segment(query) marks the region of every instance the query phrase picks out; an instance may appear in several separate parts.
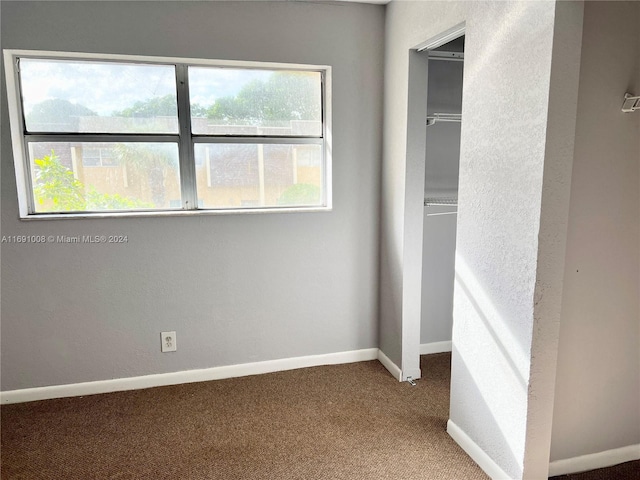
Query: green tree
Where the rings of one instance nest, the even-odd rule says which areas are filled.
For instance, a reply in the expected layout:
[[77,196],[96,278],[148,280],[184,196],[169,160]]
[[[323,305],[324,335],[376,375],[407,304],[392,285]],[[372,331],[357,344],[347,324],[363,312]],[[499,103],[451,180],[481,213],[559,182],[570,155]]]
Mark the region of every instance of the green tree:
[[301,183],[299,184],[295,184],[286,189],[278,199],[277,201],[278,205],[316,205],[320,204],[321,198],[321,190],[319,186],[311,184],[305,184]]
[[106,194],[97,192],[94,187],[85,185],[74,177],[73,172],[61,163],[53,150],[50,155],[34,160],[35,166],[35,176],[34,195],[36,202],[40,205],[39,211],[59,212],[130,209],[139,208],[148,208],[154,205],[117,194]]
[[51,202],[53,207],[50,211],[78,211],[86,209],[86,201],[84,196],[85,188],[83,184],[75,178],[72,171],[60,163],[59,159],[52,150],[50,155],[34,160],[35,166],[35,178],[34,195],[37,202],[41,207],[45,207],[47,199]]
[[[207,116],[226,124],[249,124],[261,125],[288,122],[294,120],[300,120],[319,119],[321,115],[320,94],[317,78],[305,72],[275,72],[265,81],[256,79],[244,85],[235,96],[227,96],[219,98],[207,111]],[[296,92],[295,96],[289,93]]]
[[97,113],[82,105],[77,104],[61,99],[48,99],[34,106],[25,118],[28,130],[33,132],[44,131],[53,131],[57,132],[66,131],[71,132],[78,131],[79,125],[79,118],[89,116],[97,116]]
[[[114,112],[112,116],[129,117],[134,117],[151,118],[159,116],[164,116],[177,117],[177,112],[176,97],[173,93],[160,97],[153,97],[147,100],[135,102],[133,106],[127,108],[121,111]],[[198,104],[191,104],[191,115],[195,117],[199,117],[205,116],[207,110]]]
[[[168,144],[132,143],[115,143],[114,150],[117,159],[120,164],[126,164],[131,171],[149,185],[153,204],[158,205],[165,205],[165,188],[164,183],[168,169],[175,169],[177,161],[174,145]],[[114,111],[110,116],[132,118],[177,117],[176,97],[173,93],[159,97],[153,97],[143,101],[137,101],[132,106],[119,111]],[[191,106],[192,114],[204,116],[204,109],[195,103]]]
[[114,112],[113,116],[134,117],[177,116],[177,112],[176,99],[175,95],[170,94],[162,97],[153,97],[147,100],[135,102],[133,106],[127,108],[119,112]]
[[165,180],[168,174],[169,170],[176,170],[178,162],[177,150],[175,144],[159,143],[121,143],[115,145],[114,150],[119,162],[126,165],[141,178],[144,178],[148,184],[151,192],[152,202],[156,205],[164,205],[166,201],[166,195]]

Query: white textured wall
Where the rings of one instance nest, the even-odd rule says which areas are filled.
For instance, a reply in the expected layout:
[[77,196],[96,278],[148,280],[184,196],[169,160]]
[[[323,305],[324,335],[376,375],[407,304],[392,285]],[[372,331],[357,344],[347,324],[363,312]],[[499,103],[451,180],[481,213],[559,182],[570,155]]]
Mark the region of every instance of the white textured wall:
[[[466,24],[465,62],[454,315],[451,402],[450,419],[510,478],[542,478],[546,475],[555,365],[555,351],[549,363],[542,357],[531,357],[538,331],[557,331],[560,302],[550,302],[537,318],[533,316],[539,258],[557,258],[558,251],[564,252],[562,222],[566,223],[569,178],[563,176],[545,185],[545,160],[560,161],[562,175],[569,171],[574,152],[557,139],[568,137],[572,146],[576,98],[555,98],[554,115],[564,107],[569,117],[555,118],[551,132],[549,98],[555,91],[551,82],[556,8],[555,2],[392,2],[387,8],[385,74],[385,108],[383,170],[381,302],[381,348],[405,363],[406,329],[413,330],[418,320],[406,317],[403,307],[412,301],[413,287],[402,282],[404,270],[421,254],[405,250],[406,236],[420,235],[403,214],[406,202],[416,201],[406,193],[413,190],[417,167],[406,160],[408,50],[465,20]],[[568,47],[553,60],[558,65],[566,56],[567,72],[576,87],[579,56],[579,31],[571,21],[581,20],[579,3],[577,12],[569,13]],[[544,192],[546,198],[565,197],[558,207],[557,222],[541,216]],[[545,271],[544,285],[561,286],[562,272]],[[529,382],[532,372],[538,373],[536,362],[543,362],[548,378],[535,378],[541,384]],[[541,231],[542,227],[560,226],[560,231]],[[543,239],[549,251],[539,249],[540,235]],[[525,462],[525,447],[534,454]]]
[[[468,23],[462,133],[456,262],[451,399],[450,418],[512,478],[522,478],[525,443],[528,381],[530,369],[533,316],[533,296],[536,274],[537,242],[541,197],[554,13],[553,3],[510,3],[488,6],[478,11],[479,20]],[[484,33],[474,35],[473,25]],[[513,108],[519,104],[527,108]]]
[[640,113],[622,113],[620,109],[625,91],[640,95],[640,2],[586,2],[585,11],[575,156],[573,171],[564,289],[551,455],[551,460],[560,460],[640,443],[640,164]]
[[[378,253],[384,6],[347,4],[336,5],[281,2],[2,2],[2,48],[37,49],[319,64],[333,66],[333,212],[321,213],[209,216],[189,218],[141,218],[19,222],[15,181],[12,163],[6,100],[2,101],[2,235],[128,235],[127,245],[2,245],[2,390],[116,378],[374,347],[378,345]],[[160,354],[159,331],[177,330],[178,350],[176,354]]]

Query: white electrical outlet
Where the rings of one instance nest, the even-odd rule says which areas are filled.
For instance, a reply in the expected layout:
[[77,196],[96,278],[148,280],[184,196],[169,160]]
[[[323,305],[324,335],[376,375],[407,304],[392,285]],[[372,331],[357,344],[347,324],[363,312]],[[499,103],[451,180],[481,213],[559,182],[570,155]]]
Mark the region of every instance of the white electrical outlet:
[[169,332],[161,332],[161,352],[172,352],[177,350],[176,337],[176,331],[171,331]]

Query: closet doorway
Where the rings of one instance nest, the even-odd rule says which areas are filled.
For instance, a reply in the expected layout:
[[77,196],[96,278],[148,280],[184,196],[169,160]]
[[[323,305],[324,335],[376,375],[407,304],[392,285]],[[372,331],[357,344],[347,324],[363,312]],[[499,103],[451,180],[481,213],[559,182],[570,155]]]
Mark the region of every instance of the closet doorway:
[[[460,73],[464,63],[464,41],[465,25],[461,24],[409,50],[407,129],[403,245],[401,346],[402,350],[400,380],[408,380],[421,378],[420,353],[433,353],[451,350],[453,284],[456,235],[459,156],[460,148],[462,81]],[[424,292],[435,284],[436,288]]]
[[420,345],[420,354],[427,354],[451,351],[456,238],[460,146],[465,37],[462,35],[442,45],[424,51],[428,56],[427,119],[426,123],[424,201]]

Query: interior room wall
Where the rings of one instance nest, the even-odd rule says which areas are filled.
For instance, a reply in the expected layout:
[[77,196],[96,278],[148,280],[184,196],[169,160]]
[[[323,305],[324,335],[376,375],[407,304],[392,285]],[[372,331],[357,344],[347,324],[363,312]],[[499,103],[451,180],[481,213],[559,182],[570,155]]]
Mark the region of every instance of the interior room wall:
[[[5,94],[2,98],[2,235],[127,235],[128,243],[120,245],[2,245],[2,391],[159,373],[378,347],[378,257],[384,34],[384,5],[289,2],[1,2],[1,40],[3,48],[131,54],[331,65],[333,69],[333,211],[309,213],[36,221],[18,221],[17,199]],[[160,331],[176,330],[178,352],[160,354]],[[1,89],[6,92],[3,71]]]
[[[420,339],[421,345],[452,341],[454,272],[455,266],[456,216],[451,214],[432,216],[427,216],[427,208],[425,208],[424,224],[422,288]],[[447,208],[441,208],[443,212]]]
[[624,92],[640,95],[640,2],[586,2],[585,9],[575,154],[572,179],[569,230],[568,234],[551,453],[552,462],[640,443],[640,279],[640,112],[621,113]]
[[[555,92],[577,79],[581,30],[581,7],[549,2],[396,2],[387,7],[386,33],[381,260],[381,309],[380,346],[389,358],[404,365],[413,359],[405,358],[405,330],[419,328],[420,319],[407,318],[403,310],[408,292],[404,270],[415,260],[414,253],[406,250],[407,236],[422,236],[403,213],[408,202],[422,202],[421,193],[409,199],[417,168],[406,160],[410,156],[406,149],[408,72],[409,50],[465,21],[465,64],[462,124],[454,312],[450,430],[483,467],[497,478],[544,478],[547,468],[555,362],[554,351],[532,352],[539,331],[546,332],[541,344],[556,345],[552,330],[557,327],[560,305],[552,295],[547,310],[534,317],[541,301],[538,287],[561,288],[562,275],[550,271],[542,283],[538,284],[539,260],[553,262],[564,249],[562,225],[568,211],[568,188],[572,151],[575,122],[575,95],[556,96]],[[541,216],[544,190],[548,198],[561,197],[555,213],[560,230],[547,229],[551,223]],[[547,187],[544,172],[547,158],[563,165],[562,174]],[[566,81],[557,76],[559,89],[551,83],[552,65],[563,65]],[[569,11],[562,25],[557,24],[556,6]],[[551,95],[556,123],[548,130]],[[541,237],[550,251],[538,250]],[[531,412],[539,407],[543,415],[538,417]],[[543,388],[530,381],[533,375]],[[536,375],[546,372],[551,380]],[[552,58],[557,45],[560,53]]]

